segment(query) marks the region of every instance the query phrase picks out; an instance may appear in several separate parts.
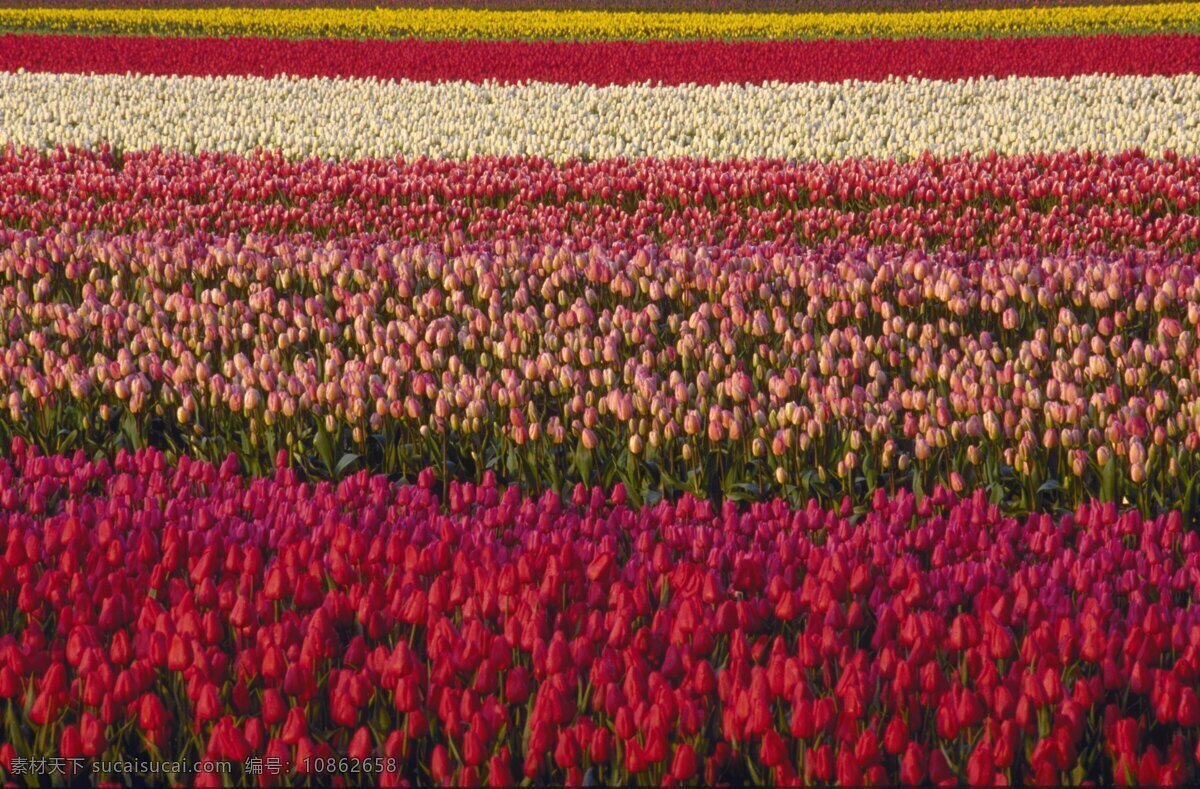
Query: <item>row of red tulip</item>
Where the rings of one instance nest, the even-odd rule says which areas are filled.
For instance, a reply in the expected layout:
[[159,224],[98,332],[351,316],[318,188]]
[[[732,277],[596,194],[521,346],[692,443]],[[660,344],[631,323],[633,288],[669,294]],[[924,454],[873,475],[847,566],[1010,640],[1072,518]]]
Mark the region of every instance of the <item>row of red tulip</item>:
[[1111,157],[1064,154],[912,161],[854,160],[833,164],[762,161],[719,162],[646,160],[556,164],[533,158],[479,158],[465,162],[417,161],[288,162],[279,156],[189,155],[168,152],[56,151],[8,150],[0,156],[0,242],[9,243],[14,228],[237,233],[303,234],[434,241],[516,239],[536,244],[620,247],[673,242],[738,248],[750,243],[767,245],[764,250],[792,251],[827,241],[970,249],[982,257],[1026,254],[1045,249],[1144,248],[1194,250],[1200,241],[1200,159],[1149,158],[1134,152]]
[[807,41],[645,41],[641,42],[357,40],[240,38],[234,39],[32,35],[0,35],[0,69],[76,73],[257,76],[346,77],[431,81],[537,81],[573,84],[624,85],[640,83],[693,84],[882,80],[891,76],[954,80],[988,76],[1068,77],[1081,74],[1174,75],[1200,70],[1200,37],[1171,35],[980,39],[821,40]]
[[384,783],[512,784],[520,778],[578,784],[589,771],[600,782],[672,783],[1059,784],[1086,776],[1119,783],[1183,784],[1199,777],[1200,538],[1174,513],[1151,519],[1090,502],[1069,515],[1006,517],[980,493],[961,499],[941,487],[924,499],[877,492],[868,508],[789,508],[779,501],[720,507],[688,497],[642,510],[628,507],[622,487],[524,499],[516,490],[452,483],[443,501],[429,471],[413,486],[359,474],[336,485],[303,483],[282,463],[272,479],[245,479],[232,458],[219,467],[144,451],[103,460],[40,456],[17,441],[0,467],[0,702],[5,711],[0,762],[10,772],[17,757],[231,759],[260,755],[297,769],[327,756],[382,760]]

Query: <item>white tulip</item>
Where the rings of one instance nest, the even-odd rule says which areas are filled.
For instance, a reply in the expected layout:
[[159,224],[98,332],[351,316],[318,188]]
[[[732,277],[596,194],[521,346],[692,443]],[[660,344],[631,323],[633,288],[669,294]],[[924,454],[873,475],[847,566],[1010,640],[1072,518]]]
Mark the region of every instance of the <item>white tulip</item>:
[[396,82],[371,79],[327,79],[48,74],[0,72],[0,143],[43,148],[58,145],[93,146],[104,141],[127,151],[161,147],[193,152],[200,150],[247,153],[260,146],[277,149],[294,158],[416,157],[465,158],[474,155],[536,154],[550,159],[628,157],[786,158],[797,160],[831,160],[866,156],[909,159],[927,152],[943,156],[994,151],[1003,154],[1079,149],[1108,152],[1138,147],[1153,155],[1169,148],[1184,156],[1200,153],[1200,76],[1152,77],[990,78],[950,81],[915,79],[862,82],[695,86],[597,86],[538,83]]

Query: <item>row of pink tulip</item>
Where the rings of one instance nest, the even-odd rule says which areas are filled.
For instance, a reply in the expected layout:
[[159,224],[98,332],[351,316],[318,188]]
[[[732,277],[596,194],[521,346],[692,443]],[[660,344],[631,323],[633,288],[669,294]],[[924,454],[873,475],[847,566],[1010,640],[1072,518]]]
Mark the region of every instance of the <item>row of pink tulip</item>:
[[722,162],[641,160],[556,164],[532,158],[480,158],[465,162],[415,161],[290,162],[272,153],[250,158],[156,152],[119,154],[109,151],[9,151],[0,154],[0,227],[42,230],[68,228],[126,233],[143,229],[219,233],[302,234],[316,238],[362,236],[375,240],[402,238],[436,243],[515,239],[530,243],[639,246],[651,243],[710,244],[733,248],[755,243],[788,252],[822,242],[862,242],[971,250],[982,256],[1024,254],[1038,250],[1145,247],[1190,251],[1200,245],[1200,159],[1150,158],[1134,153],[1110,157],[1076,154],[919,160],[907,163],[859,159],[830,164],[763,161]]
[[[409,486],[362,473],[335,485],[302,483],[285,464],[270,479],[244,479],[232,457],[219,467],[147,451],[96,461],[64,456],[41,457],[17,441],[0,466],[0,768],[12,777],[18,758],[54,756],[98,763],[159,757],[232,762],[235,781],[279,783],[342,761],[371,771],[342,779],[391,785],[557,783],[649,784],[1057,785],[1089,778],[1121,784],[1185,784],[1198,779],[1200,718],[1200,539],[1175,512],[1153,519],[1090,502],[1063,516],[1004,517],[981,491],[963,499],[940,487],[923,499],[880,492],[856,513],[847,500],[836,510],[761,501],[742,511],[685,496],[677,503],[630,509],[622,486],[523,499],[514,488],[453,483],[440,501],[431,471]],[[242,766],[252,756],[275,761],[278,774],[243,775]],[[219,785],[221,777],[199,773],[196,785]]]
[[998,500],[1040,503],[1129,498],[1144,506],[1191,508],[1200,446],[1200,283],[1194,256],[1138,252],[982,260],[964,253],[835,248],[772,256],[683,247],[616,252],[470,247],[452,253],[398,242],[375,246],[230,237],[221,242],[81,233],[23,233],[0,253],[0,309],[6,317],[0,349],[0,434],[26,436],[47,451],[155,446],[214,459],[234,450],[255,470],[285,447],[307,471],[336,476],[359,467],[407,474],[431,464],[447,475],[478,480],[487,469],[534,489],[623,481],[636,500],[681,490],[742,498],[867,496],[877,486],[948,484],[956,490],[986,486]]

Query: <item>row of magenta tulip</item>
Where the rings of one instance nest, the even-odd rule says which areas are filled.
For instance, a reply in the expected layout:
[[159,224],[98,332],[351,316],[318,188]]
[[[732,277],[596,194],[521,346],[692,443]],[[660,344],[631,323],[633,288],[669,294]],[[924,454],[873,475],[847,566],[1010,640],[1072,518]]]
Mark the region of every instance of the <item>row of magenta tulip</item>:
[[77,73],[175,75],[347,77],[429,81],[449,80],[519,82],[531,80],[569,84],[624,85],[643,83],[698,84],[785,82],[833,82],[915,76],[943,80],[1014,76],[1063,77],[1084,74],[1140,75],[1185,73],[1200,70],[1200,37],[1169,35],[993,39],[940,39],[773,41],[653,41],[585,42],[563,41],[473,41],[185,38],[18,35],[0,35],[0,69]]
[[1031,254],[1040,250],[1146,247],[1193,252],[1200,244],[1200,159],[1065,154],[920,160],[903,164],[885,160],[852,160],[831,164],[755,160],[735,162],[616,160],[558,165],[536,158],[479,158],[464,162],[420,160],[287,161],[280,156],[188,155],[170,152],[120,153],[109,150],[40,152],[6,149],[0,153],[0,241],[7,247],[14,228],[102,230],[282,234],[432,241],[517,239],[534,244],[628,246],[677,243],[741,247],[751,242],[787,252],[829,241],[969,249],[982,256]]
[[478,480],[487,468],[530,489],[624,482],[635,500],[681,491],[738,498],[867,498],[876,487],[949,485],[956,490],[986,486],[998,500],[1026,505],[1129,498],[1144,508],[1192,508],[1200,443],[1200,284],[1194,257],[1141,251],[984,260],[960,253],[838,248],[769,256],[678,247],[583,253],[552,247],[509,250],[469,247],[450,253],[396,242],[375,246],[229,237],[221,243],[82,233],[25,234],[0,251],[0,307],[7,319],[0,349],[0,435],[26,437],[48,452],[155,447],[214,460],[236,451],[253,471],[268,468],[276,450],[287,448],[307,472],[333,477],[360,468],[411,474],[430,464],[447,476]]
[[[146,451],[89,462],[83,455],[44,457],[17,441],[0,465],[0,659],[0,767],[12,777],[17,758],[210,760],[240,765],[253,756],[276,760],[284,773],[318,769],[336,756],[377,771],[371,782],[509,786],[518,781],[655,785],[740,783],[1058,785],[1088,778],[1120,784],[1185,784],[1199,777],[1200,539],[1176,512],[1149,519],[1109,504],[1085,503],[1069,514],[1005,517],[980,491],[962,498],[941,487],[922,499],[878,491],[868,507],[790,509],[780,501],[721,507],[689,497],[643,509],[628,507],[622,486],[523,499],[514,488],[452,483],[443,499],[429,470],[410,486],[359,473],[337,485],[301,483],[282,457],[273,478],[246,479],[232,457],[219,467]],[[218,785],[220,777],[201,773],[196,785]],[[242,776],[264,784],[292,777]]]

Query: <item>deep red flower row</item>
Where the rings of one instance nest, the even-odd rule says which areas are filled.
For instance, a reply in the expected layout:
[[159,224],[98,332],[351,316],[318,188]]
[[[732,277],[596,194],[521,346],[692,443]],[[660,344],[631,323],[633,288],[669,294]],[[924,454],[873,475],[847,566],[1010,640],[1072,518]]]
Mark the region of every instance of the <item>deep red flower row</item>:
[[636,160],[556,164],[536,158],[479,158],[465,162],[376,160],[288,162],[280,156],[192,155],[169,152],[56,151],[48,153],[6,150],[0,157],[0,243],[10,243],[15,228],[57,232],[61,228],[115,232],[294,234],[442,242],[513,240],[535,244],[598,243],[607,247],[673,243],[735,247],[761,243],[784,251],[825,243],[862,243],[969,250],[983,258],[1048,250],[1145,247],[1191,253],[1200,240],[1200,159],[1151,158],[1135,153],[1112,156],[1064,154],[912,161],[854,160],[838,163],[793,163],[761,160],[725,162]]
[[535,500],[490,484],[441,486],[425,471],[414,486],[359,474],[336,486],[303,484],[285,467],[269,479],[246,480],[231,459],[219,468],[148,452],[102,460],[38,456],[16,441],[0,470],[0,703],[6,708],[0,762],[9,771],[17,754],[106,759],[113,755],[242,761],[256,753],[300,771],[331,755],[376,760],[386,786],[402,781],[510,785],[520,778],[577,784],[589,773],[601,783],[756,782],[1059,784],[1090,776],[1121,783],[1181,784],[1197,778],[1200,656],[1200,538],[1174,513],[1150,520],[1095,503],[1063,516],[1005,517],[980,494],[960,500],[941,488],[922,500],[877,491],[867,511],[790,510],[779,502],[720,508],[688,497],[639,511],[625,506],[623,490],[577,489],[568,501],[549,493]]
[[335,77],[516,82],[530,80],[571,84],[696,83],[701,84],[862,80],[877,81],[891,76],[960,79],[985,76],[1061,77],[1096,73],[1120,75],[1176,75],[1200,70],[1200,37],[1175,35],[975,39],[898,40],[573,42],[279,39],[164,38],[7,35],[0,37],[0,69],[54,72],[205,76],[209,75]]

